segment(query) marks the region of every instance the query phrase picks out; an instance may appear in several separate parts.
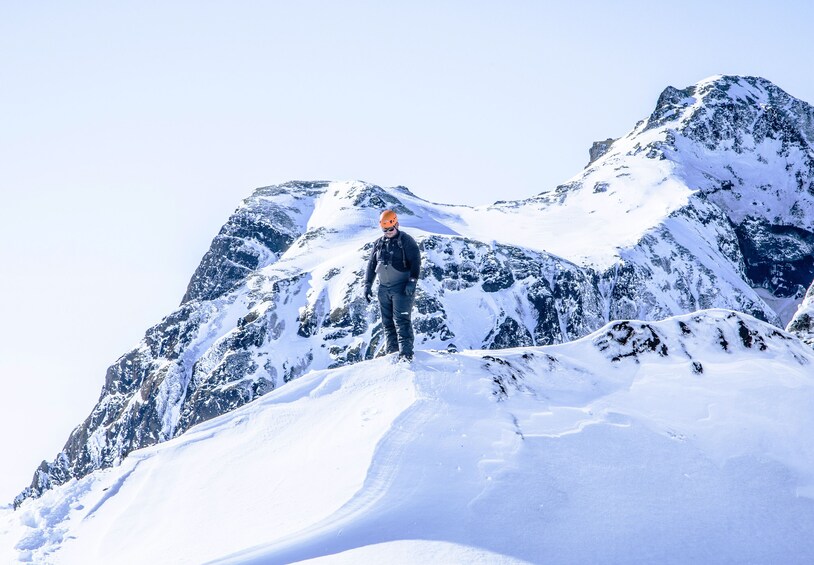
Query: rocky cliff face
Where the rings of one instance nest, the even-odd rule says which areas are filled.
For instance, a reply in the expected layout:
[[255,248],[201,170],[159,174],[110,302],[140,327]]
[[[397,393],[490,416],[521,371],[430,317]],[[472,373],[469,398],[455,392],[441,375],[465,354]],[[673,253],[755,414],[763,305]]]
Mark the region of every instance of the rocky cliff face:
[[803,302],[788,325],[787,330],[798,336],[801,340],[809,345],[814,346],[814,281],[809,288],[806,294]]
[[[650,117],[594,154],[588,168],[565,184],[530,199],[475,208],[434,204],[419,198],[403,187],[385,188],[360,182],[296,182],[260,189],[242,203],[220,231],[194,274],[179,308],[146,333],[140,344],[109,368],[99,401],[87,420],[74,430],[60,455],[37,470],[32,485],[17,498],[18,503],[68,479],[119,463],[130,451],[177,436],[194,425],[238,407],[311,370],[339,366],[376,356],[383,341],[377,307],[361,299],[365,264],[378,232],[376,220],[382,208],[396,209],[403,229],[418,239],[424,262],[413,315],[418,349],[493,349],[558,343],[577,339],[616,319],[655,320],[708,307],[743,311],[778,326],[786,322],[814,278],[814,125],[814,110],[766,81],[757,78],[717,77],[683,90],[667,88]],[[806,304],[788,328],[811,342],[811,289]]]

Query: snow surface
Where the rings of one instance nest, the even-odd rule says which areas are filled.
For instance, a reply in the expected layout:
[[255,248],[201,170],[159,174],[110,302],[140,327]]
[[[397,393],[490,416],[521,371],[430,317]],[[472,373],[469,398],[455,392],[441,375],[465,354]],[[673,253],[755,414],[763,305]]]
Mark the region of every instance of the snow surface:
[[[675,164],[669,161],[656,161],[641,157],[629,157],[623,174],[609,166],[593,171],[586,183],[613,182],[614,190],[598,194],[590,190],[574,190],[556,199],[531,199],[526,201],[475,207],[431,203],[406,191],[398,194],[398,198],[412,213],[399,215],[400,225],[412,234],[416,229],[427,235],[460,236],[483,242],[494,242],[549,253],[581,265],[607,268],[619,260],[618,249],[635,245],[644,234],[687,203],[693,192],[676,175]],[[370,230],[377,226],[379,208],[365,209],[348,205],[367,184],[360,181],[334,181],[318,198],[305,198],[291,206],[302,218],[309,217],[304,227],[313,231],[327,229],[333,236],[326,242],[333,247],[339,241],[362,245],[370,241]],[[327,243],[316,238],[306,245],[288,249],[276,265],[281,267],[296,262],[299,267],[314,251],[313,246]],[[313,256],[312,265],[321,265],[320,258]]]
[[[285,563],[303,561],[318,563],[447,563],[814,562],[814,389],[814,353],[797,339],[748,317],[719,310],[655,323],[613,324],[582,340],[558,346],[505,351],[419,352],[412,366],[394,365],[387,358],[304,375],[246,406],[198,426],[174,440],[130,454],[120,466],[74,480],[0,516],[0,559],[10,562],[57,563]],[[584,266],[606,268],[649,250],[637,247],[646,235],[661,232],[662,257],[670,257],[670,243],[679,245],[731,287],[748,292],[740,271],[717,251],[718,232],[676,212],[690,203],[701,212],[717,205],[736,221],[752,216],[811,229],[814,215],[792,216],[798,199],[810,211],[811,197],[795,195],[787,167],[804,162],[805,150],[793,147],[784,154],[775,139],[743,138],[744,154],[734,154],[724,144],[708,150],[676,131],[705,102],[699,93],[658,128],[642,122],[587,169],[556,190],[527,200],[475,208],[432,204],[402,190],[397,197],[410,213],[400,214],[401,225],[416,236],[453,235],[545,252]],[[358,275],[338,267],[363,263],[378,209],[348,205],[367,190],[363,182],[338,182],[315,197],[276,196],[267,200],[292,217],[292,234],[306,233],[282,255],[266,257],[248,282],[248,291],[262,291],[265,282],[304,272],[310,275],[290,282],[309,294],[308,307],[340,307]],[[208,312],[188,356],[195,359],[230,332],[252,297],[231,295],[245,307]],[[472,310],[472,317],[507,310],[497,294]],[[799,302],[764,295],[783,321]],[[732,96],[769,100],[744,83],[729,90]],[[296,319],[301,310],[294,302],[277,305],[281,319]],[[178,404],[179,390],[164,387],[157,392],[169,408]],[[271,358],[288,358],[299,341],[267,352]],[[163,437],[172,436],[178,413],[167,409]],[[480,343],[482,339],[452,322],[457,337]],[[449,295],[447,304],[471,305],[464,291]],[[218,355],[205,353],[199,363],[218,363]],[[655,283],[670,285],[668,275],[655,274]],[[719,189],[723,180],[732,182],[738,191]],[[326,284],[335,269],[342,284]],[[632,346],[627,331],[641,334]]]
[[[450,215],[440,222],[456,233],[480,241],[491,241],[549,253],[581,265],[607,268],[619,259],[618,249],[634,246],[647,231],[657,225],[671,213],[686,204],[693,192],[674,175],[674,164],[668,161],[654,161],[643,157],[639,159],[629,158],[630,165],[622,176],[609,166],[597,171],[585,181],[592,189],[571,191],[555,201],[543,199],[538,202],[527,201],[519,204],[472,207],[449,207],[433,205],[438,208],[449,208]],[[594,192],[592,187],[598,184],[613,182],[613,191]],[[419,225],[428,232],[433,228]],[[572,180],[581,179],[582,174]]]
[[197,426],[176,439],[131,453],[120,465],[65,484],[0,515],[0,561],[65,564],[112,563],[547,563],[810,563],[814,558],[814,369],[814,352],[786,333],[747,316],[717,309],[654,323],[612,324],[581,340],[556,346],[458,353],[419,351],[412,365],[396,364],[388,357],[306,375],[241,408]]

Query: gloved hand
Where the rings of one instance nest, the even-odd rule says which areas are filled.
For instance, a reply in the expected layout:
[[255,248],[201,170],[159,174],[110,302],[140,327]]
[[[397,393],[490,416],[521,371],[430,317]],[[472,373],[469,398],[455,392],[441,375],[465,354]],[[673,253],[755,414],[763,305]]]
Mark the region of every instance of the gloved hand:
[[405,286],[404,293],[407,297],[412,297],[415,293],[417,281],[414,279],[409,279]]
[[372,291],[371,286],[367,285],[366,284],[364,292],[364,296],[367,302],[367,303],[371,303],[373,298],[373,294]]

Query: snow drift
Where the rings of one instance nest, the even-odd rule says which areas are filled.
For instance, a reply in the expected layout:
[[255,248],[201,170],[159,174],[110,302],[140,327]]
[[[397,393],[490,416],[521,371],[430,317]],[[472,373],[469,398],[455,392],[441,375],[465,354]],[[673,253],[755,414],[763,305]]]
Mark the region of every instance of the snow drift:
[[412,365],[396,364],[388,357],[308,374],[239,409],[196,426],[176,439],[131,453],[120,466],[96,472],[25,501],[17,512],[5,510],[0,525],[4,561],[43,563],[336,563],[568,563],[693,562],[810,563],[814,557],[814,410],[814,352],[791,335],[749,316],[715,309],[657,322],[617,321],[580,340],[560,345],[496,351],[419,351]]

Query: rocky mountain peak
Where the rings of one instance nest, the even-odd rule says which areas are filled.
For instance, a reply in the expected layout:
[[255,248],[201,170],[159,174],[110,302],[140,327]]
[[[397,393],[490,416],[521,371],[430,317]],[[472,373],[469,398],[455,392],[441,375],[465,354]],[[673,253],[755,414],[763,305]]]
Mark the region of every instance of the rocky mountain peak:
[[[632,216],[631,210],[652,210],[659,214],[657,203],[662,201],[665,217],[687,214],[693,208],[694,214],[711,204],[724,215],[735,236],[720,238],[726,227],[716,234],[718,252],[737,259],[749,285],[759,290],[786,322],[794,305],[799,303],[814,274],[814,147],[813,143],[814,108],[760,77],[716,76],[682,89],[667,87],[662,93],[652,114],[624,137],[611,144],[581,175],[565,185],[564,201],[583,191],[601,195],[625,195],[620,213]],[[651,215],[642,223],[653,225],[660,221]]]
[[681,89],[669,86],[660,95],[653,112],[647,121],[646,130],[673,122],[688,124],[693,120],[727,122],[731,129],[717,130],[711,133],[718,135],[718,141],[725,139],[737,129],[748,130],[755,125],[754,121],[762,112],[787,111],[792,110],[797,118],[801,109],[805,114],[805,104],[794,98],[769,81],[760,77],[720,75],[708,78],[694,85]]
[[665,127],[670,132],[664,140],[672,146],[675,135],[679,134],[711,151],[728,151],[753,153],[764,144],[777,145],[776,150],[780,154],[789,155],[798,151],[810,152],[814,141],[814,107],[793,97],[769,81],[760,77],[716,76],[683,89],[668,87],[661,94],[653,112],[644,124],[642,131]]

